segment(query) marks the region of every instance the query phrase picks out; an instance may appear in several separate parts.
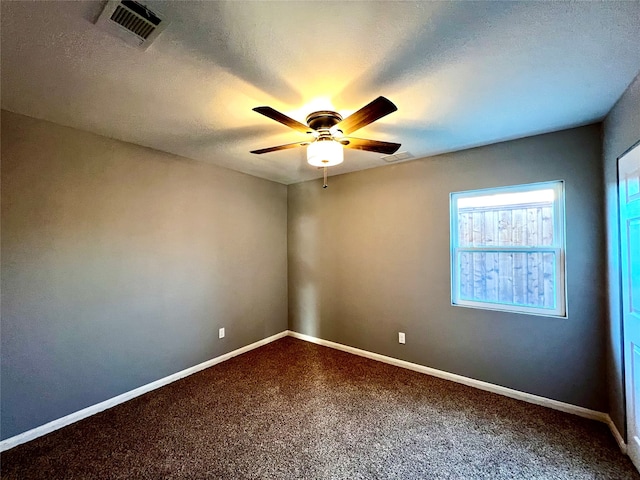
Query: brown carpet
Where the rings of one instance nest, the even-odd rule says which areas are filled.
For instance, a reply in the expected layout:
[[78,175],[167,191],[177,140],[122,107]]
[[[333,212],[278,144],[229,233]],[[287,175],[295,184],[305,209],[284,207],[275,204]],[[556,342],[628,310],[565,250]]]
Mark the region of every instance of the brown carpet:
[[180,478],[379,479],[636,479],[640,478],[627,457],[621,454],[606,425],[290,338],[282,339],[3,453],[2,479]]

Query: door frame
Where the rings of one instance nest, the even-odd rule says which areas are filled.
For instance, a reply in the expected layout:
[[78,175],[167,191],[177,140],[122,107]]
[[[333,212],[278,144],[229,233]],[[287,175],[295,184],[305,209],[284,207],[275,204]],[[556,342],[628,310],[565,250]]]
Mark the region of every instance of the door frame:
[[[622,220],[622,214],[620,188],[620,162],[624,157],[637,148],[640,148],[640,138],[616,158],[616,172],[617,222],[618,242],[617,240],[618,250],[618,283],[619,293],[618,310],[620,317],[621,349],[622,358],[621,360],[623,384],[622,397],[624,408],[624,427],[623,438],[626,446],[625,453],[629,454],[629,446],[630,442],[629,435],[630,430],[629,423],[632,417],[628,414],[631,407],[627,404],[633,396],[628,391],[628,383],[627,375],[631,373],[627,370],[627,358],[628,348],[626,334],[625,321],[623,275],[623,236],[627,231],[623,229]],[[640,471],[640,466],[636,464],[636,468]]]

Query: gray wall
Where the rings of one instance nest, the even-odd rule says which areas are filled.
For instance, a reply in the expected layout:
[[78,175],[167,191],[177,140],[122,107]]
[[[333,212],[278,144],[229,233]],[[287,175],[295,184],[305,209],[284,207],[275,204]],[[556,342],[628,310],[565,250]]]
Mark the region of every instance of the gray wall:
[[607,270],[607,282],[609,294],[607,348],[607,371],[610,412],[610,416],[620,431],[625,432],[624,377],[624,361],[622,347],[622,334],[620,297],[619,230],[618,223],[619,217],[617,191],[617,160],[623,153],[640,140],[640,74],[631,84],[606,118],[604,124],[604,144],[603,151],[606,212]]
[[[605,322],[604,265],[600,127],[589,126],[331,178],[329,190],[322,190],[320,181],[284,186],[242,174],[7,112],[2,112],[2,438],[6,438],[275,333],[287,328],[287,240],[289,287],[289,327],[293,330],[539,395],[602,411],[611,403],[611,414],[620,429],[624,423],[619,321],[614,301],[609,306],[611,321],[608,333]],[[567,202],[568,320],[451,307],[449,291],[449,192],[558,179],[566,180]],[[608,214],[616,204],[610,184],[615,181],[615,159],[639,137],[640,86],[637,80],[605,121],[605,169]],[[617,229],[609,222],[609,287],[613,299],[616,293]],[[606,349],[610,379],[608,400],[604,367]],[[397,331],[407,332],[407,345],[397,344]],[[217,328],[227,328],[225,340],[217,340]]]
[[[8,112],[2,112],[2,363],[1,368],[2,438],[9,437],[281,331],[287,329],[286,187],[272,182]],[[227,337],[219,341],[217,328],[225,326]]]
[[[604,365],[604,247],[602,209],[601,126],[593,125],[330,178],[328,189],[323,190],[319,180],[289,186],[288,212],[289,328],[295,331],[542,396],[605,412],[607,399]],[[450,306],[449,226],[449,192],[552,180],[566,180],[568,319],[496,312]],[[406,332],[407,343],[403,346],[397,343],[397,331]]]

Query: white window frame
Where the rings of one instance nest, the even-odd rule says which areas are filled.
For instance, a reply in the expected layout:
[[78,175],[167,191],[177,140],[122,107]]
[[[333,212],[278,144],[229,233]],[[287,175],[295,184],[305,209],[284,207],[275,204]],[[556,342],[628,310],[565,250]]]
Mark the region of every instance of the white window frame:
[[[451,278],[451,305],[455,306],[545,316],[567,318],[566,285],[566,271],[565,258],[566,254],[565,235],[565,192],[563,180],[520,185],[499,187],[450,193],[450,240],[451,250],[450,254]],[[518,193],[538,190],[549,189],[554,189],[553,218],[553,245],[548,246],[526,247],[511,246],[501,247],[494,246],[478,247],[458,247],[458,200],[463,198],[483,196],[507,193]],[[526,253],[545,252],[554,252],[556,261],[555,266],[555,309],[484,301],[476,301],[460,298],[460,281],[458,277],[459,267],[459,259],[462,252],[474,252],[476,251],[489,253],[510,252],[522,252]]]

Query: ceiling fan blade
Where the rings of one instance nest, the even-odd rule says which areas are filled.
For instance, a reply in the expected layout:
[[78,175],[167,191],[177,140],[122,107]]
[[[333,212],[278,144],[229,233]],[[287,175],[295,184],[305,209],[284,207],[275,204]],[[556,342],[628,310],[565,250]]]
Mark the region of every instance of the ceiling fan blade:
[[310,133],[314,130],[308,126],[301,123],[281,113],[270,107],[266,106],[259,107],[253,108],[254,111],[283,124],[295,130],[299,131],[303,133]]
[[390,155],[396,152],[400,148],[401,144],[396,143],[350,137],[339,140],[345,147],[355,149],[370,151]]
[[296,142],[294,143],[286,144],[262,149],[251,151],[250,153],[258,154],[262,154],[271,152],[293,148],[300,146],[304,146],[309,145],[310,142]]
[[346,118],[333,127],[335,129],[339,129],[346,135],[347,135],[389,114],[397,110],[397,107],[391,101],[384,97],[381,96]]

